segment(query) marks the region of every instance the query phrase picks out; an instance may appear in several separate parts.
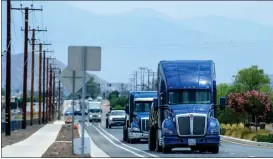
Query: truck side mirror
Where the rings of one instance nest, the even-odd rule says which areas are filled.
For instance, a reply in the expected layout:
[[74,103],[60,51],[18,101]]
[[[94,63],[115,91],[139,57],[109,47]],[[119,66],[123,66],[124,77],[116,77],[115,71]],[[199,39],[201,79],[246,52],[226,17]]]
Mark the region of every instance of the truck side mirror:
[[156,108],[158,107],[158,100],[157,99],[153,99],[153,107]]
[[127,105],[126,104],[125,109],[126,114],[129,114],[129,106]]
[[220,107],[223,111],[225,109],[226,101],[225,97],[221,97],[220,100]]

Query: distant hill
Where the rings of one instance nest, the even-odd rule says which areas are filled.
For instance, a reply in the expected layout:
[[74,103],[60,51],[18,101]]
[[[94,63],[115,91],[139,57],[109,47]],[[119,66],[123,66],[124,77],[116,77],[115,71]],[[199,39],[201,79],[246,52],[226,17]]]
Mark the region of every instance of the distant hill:
[[[23,63],[24,55],[22,54],[12,54],[11,59],[11,87],[12,91],[22,91],[23,87]],[[34,73],[35,77],[34,82],[34,86],[35,90],[38,90],[38,79],[39,59],[38,54],[35,54],[35,71]],[[6,81],[6,56],[3,56],[2,59],[2,86],[5,87]],[[31,87],[31,56],[28,56],[28,79],[27,83],[28,89],[29,91]],[[95,81],[101,84],[102,89],[103,89],[108,86],[107,85],[108,82],[102,79],[101,79],[96,75],[89,73],[91,75],[95,78]],[[54,63],[63,70],[63,69],[67,66],[58,60],[54,60]]]

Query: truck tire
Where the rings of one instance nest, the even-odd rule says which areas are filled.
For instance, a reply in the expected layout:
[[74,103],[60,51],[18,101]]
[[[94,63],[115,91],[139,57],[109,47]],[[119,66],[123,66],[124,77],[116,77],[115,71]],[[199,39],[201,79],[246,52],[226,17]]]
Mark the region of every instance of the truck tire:
[[219,152],[219,146],[214,146],[210,148],[209,147],[209,151],[213,153],[214,154],[218,154]]
[[123,141],[127,141],[127,132],[125,127],[123,130]]
[[155,132],[156,136],[155,134],[156,138],[156,151],[158,152],[162,152],[162,146],[159,145],[159,142],[157,130],[156,132],[155,130],[156,134]]
[[156,146],[155,145],[156,140],[155,137],[153,129],[151,128],[149,131],[149,132],[148,147],[150,151],[155,151]]
[[111,125],[108,126],[111,130],[112,126]]
[[170,153],[172,149],[168,147],[163,147],[162,150],[162,152],[166,154],[166,153]]
[[191,151],[198,151],[198,147],[196,146],[192,147],[191,146]]
[[206,148],[202,146],[203,147],[200,147],[198,148],[200,153],[204,153],[208,150]]
[[106,128],[108,128],[109,127],[108,122],[108,120],[106,120]]

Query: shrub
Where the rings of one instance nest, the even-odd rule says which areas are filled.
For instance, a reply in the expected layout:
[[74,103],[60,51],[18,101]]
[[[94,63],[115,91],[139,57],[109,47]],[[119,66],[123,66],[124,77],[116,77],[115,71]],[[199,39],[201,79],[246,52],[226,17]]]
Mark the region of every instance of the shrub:
[[124,106],[118,105],[117,105],[113,108],[119,110],[124,110]]
[[244,128],[244,124],[240,123],[241,124],[231,124],[233,125],[227,124],[221,124],[220,127],[220,133],[221,135],[230,136],[237,138],[245,139],[254,141],[259,139],[256,137],[259,135],[265,135],[270,134],[270,131],[266,130],[260,130],[256,132],[255,130],[247,129],[249,128]]
[[269,134],[265,135],[258,135],[256,136],[256,140],[259,142],[266,142],[273,143],[273,134]]

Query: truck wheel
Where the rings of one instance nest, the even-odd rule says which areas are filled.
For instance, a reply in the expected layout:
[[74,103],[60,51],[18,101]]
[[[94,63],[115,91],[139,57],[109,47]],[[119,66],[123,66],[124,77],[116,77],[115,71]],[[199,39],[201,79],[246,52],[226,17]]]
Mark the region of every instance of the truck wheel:
[[155,149],[155,144],[156,140],[155,142],[155,136],[153,132],[153,129],[150,129],[149,133],[148,146],[148,147],[150,151],[154,151]]
[[219,152],[219,146],[216,146],[212,147],[208,150],[214,154],[218,154]]
[[155,134],[156,134],[156,151],[158,152],[162,152],[162,146],[159,145],[159,142],[157,130]]
[[199,147],[199,152],[201,153],[205,153],[207,151],[205,147]]
[[125,127],[123,130],[123,141],[127,141],[127,132]]
[[163,147],[162,150],[163,153],[170,153],[172,149],[167,147]]
[[110,130],[112,127],[110,124],[109,126]]
[[106,128],[108,128],[109,127],[108,122],[106,119]]
[[198,147],[194,146],[195,147],[191,147],[191,151],[197,151],[198,149]]

